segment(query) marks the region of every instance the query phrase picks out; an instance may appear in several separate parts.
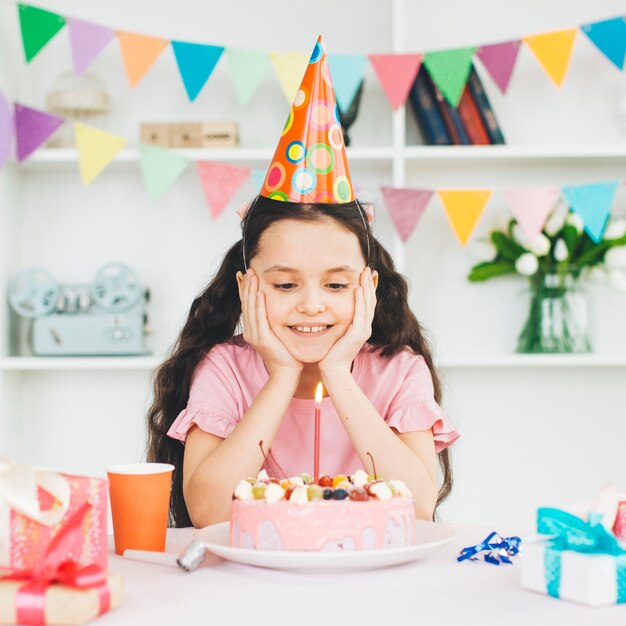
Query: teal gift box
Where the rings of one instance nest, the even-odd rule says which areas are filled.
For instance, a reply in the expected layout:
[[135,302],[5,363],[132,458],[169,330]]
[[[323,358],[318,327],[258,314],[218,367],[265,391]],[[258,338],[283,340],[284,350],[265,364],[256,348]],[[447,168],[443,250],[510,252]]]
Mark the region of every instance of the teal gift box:
[[626,551],[613,534],[605,529],[600,522],[600,516],[591,514],[588,522],[560,509],[542,508],[538,510],[537,532],[547,536],[538,542],[525,542],[521,565],[521,584],[523,588],[547,594],[557,598],[574,601],[594,607],[626,602]]

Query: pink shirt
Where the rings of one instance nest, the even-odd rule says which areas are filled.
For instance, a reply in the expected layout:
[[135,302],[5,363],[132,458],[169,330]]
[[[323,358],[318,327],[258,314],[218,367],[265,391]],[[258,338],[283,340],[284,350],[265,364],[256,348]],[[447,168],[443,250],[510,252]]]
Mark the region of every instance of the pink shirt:
[[[434,399],[432,379],[424,358],[406,349],[391,357],[383,357],[366,344],[354,360],[352,374],[357,383],[389,426],[402,433],[432,429],[437,453],[451,444],[459,435]],[[231,340],[213,348],[198,365],[193,375],[187,407],[178,416],[169,429],[168,436],[184,442],[188,431],[195,423],[204,431],[225,438],[229,436],[269,378],[260,355],[248,344],[239,345]],[[314,399],[293,398],[271,447],[270,460],[272,467],[265,467],[271,475],[291,476],[304,472],[313,473],[314,439]],[[330,397],[324,397],[321,404],[320,473],[332,475],[352,473],[363,466],[338,416]]]

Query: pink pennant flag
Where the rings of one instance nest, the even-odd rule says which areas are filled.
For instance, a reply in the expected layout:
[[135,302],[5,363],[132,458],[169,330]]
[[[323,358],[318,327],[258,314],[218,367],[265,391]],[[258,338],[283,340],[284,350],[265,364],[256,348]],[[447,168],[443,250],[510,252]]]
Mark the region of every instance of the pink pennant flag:
[[17,157],[19,162],[23,161],[46,141],[65,121],[63,118],[34,109],[15,103],[15,127],[17,150]]
[[505,198],[520,227],[530,242],[534,241],[542,230],[550,213],[558,200],[560,191],[558,187],[524,187],[520,188],[509,188],[504,191]]
[[69,16],[66,20],[69,30],[70,41],[75,75],[82,75],[115,36],[115,31],[111,29],[95,24],[77,19]]
[[431,190],[405,189],[382,186],[381,191],[391,218],[403,242],[407,241],[412,233],[423,213],[433,193]]
[[506,93],[509,83],[521,45],[520,40],[514,40],[506,42],[493,44],[480,47],[476,53],[479,58],[490,75],[503,94]]
[[369,56],[370,61],[388,98],[393,109],[396,110],[405,103],[412,85],[419,70],[424,55],[418,54],[379,54]]
[[213,219],[217,218],[223,211],[239,189],[251,175],[251,169],[227,164],[208,161],[197,161],[198,171],[204,194]]

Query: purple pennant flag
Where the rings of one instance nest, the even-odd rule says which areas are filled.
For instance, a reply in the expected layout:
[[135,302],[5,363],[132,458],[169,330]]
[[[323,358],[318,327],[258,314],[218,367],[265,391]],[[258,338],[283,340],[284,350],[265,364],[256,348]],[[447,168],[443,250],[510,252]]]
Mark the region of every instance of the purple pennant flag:
[[15,126],[17,149],[17,157],[19,162],[23,161],[46,141],[65,121],[63,118],[34,109],[15,103]]
[[66,19],[69,30],[74,69],[76,75],[81,75],[92,63],[108,44],[115,36],[115,31],[99,25],[69,17]]
[[0,92],[0,171],[8,158],[12,137],[12,114],[8,102],[2,92]]
[[428,202],[433,194],[433,190],[404,189],[382,186],[381,191],[391,218],[403,242],[408,240],[424,211]]
[[476,53],[491,76],[504,95],[506,92],[519,51],[521,45],[519,40],[504,42],[480,47]]

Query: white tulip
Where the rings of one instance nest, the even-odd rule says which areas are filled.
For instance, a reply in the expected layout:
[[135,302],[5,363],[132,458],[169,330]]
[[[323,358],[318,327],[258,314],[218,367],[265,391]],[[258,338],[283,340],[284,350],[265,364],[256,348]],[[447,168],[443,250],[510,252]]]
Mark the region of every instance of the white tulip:
[[550,215],[544,227],[544,231],[551,237],[557,234],[563,227],[569,211],[569,207],[563,202],[559,202]]
[[569,256],[569,252],[566,244],[563,239],[558,239],[554,247],[554,257],[557,262],[562,262],[566,260]]
[[603,240],[610,240],[622,238],[626,235],[626,219],[615,219],[610,221],[605,230],[603,236]]
[[612,269],[608,271],[607,279],[609,284],[619,290],[626,293],[626,272],[622,271],[618,269]]
[[566,222],[567,224],[575,227],[578,234],[582,233],[584,226],[584,221],[579,215],[574,213],[570,213],[567,217]]
[[486,262],[493,261],[497,255],[497,247],[490,241],[483,240],[473,242],[470,247],[470,253],[477,261]]
[[551,244],[550,240],[545,235],[540,233],[532,242],[529,247],[530,251],[534,253],[537,256],[541,257],[545,256],[550,252]]
[[537,272],[539,265],[538,259],[534,254],[530,253],[525,253],[520,256],[516,261],[515,265],[516,271],[520,274],[524,276],[532,276]]
[[512,229],[512,235],[515,241],[528,250],[530,243],[527,237],[519,225],[520,224],[515,224]]
[[621,246],[610,248],[606,253],[604,259],[604,264],[609,268],[613,269],[617,268],[626,269],[626,246]]

